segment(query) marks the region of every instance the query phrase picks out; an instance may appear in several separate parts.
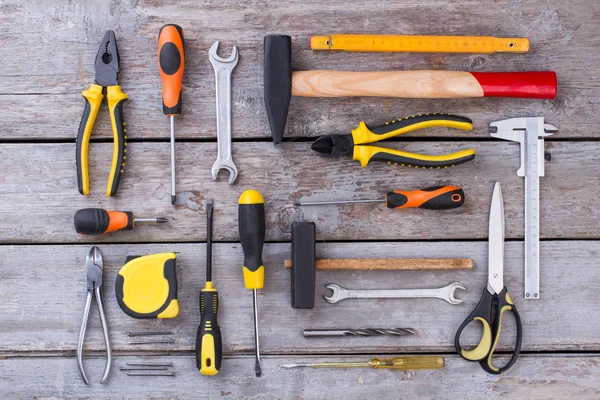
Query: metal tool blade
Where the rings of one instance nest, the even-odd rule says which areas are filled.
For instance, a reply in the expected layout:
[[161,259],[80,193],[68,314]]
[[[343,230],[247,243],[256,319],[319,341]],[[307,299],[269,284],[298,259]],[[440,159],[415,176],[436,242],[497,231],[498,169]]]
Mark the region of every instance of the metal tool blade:
[[490,209],[489,223],[488,278],[488,292],[499,294],[504,286],[503,279],[504,257],[504,212],[503,201],[500,183],[496,182],[494,187]]

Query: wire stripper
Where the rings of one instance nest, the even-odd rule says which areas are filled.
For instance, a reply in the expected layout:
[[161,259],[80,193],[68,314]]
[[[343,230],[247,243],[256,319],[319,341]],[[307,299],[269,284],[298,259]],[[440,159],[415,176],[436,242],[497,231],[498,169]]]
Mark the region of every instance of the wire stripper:
[[379,161],[391,164],[417,168],[432,169],[437,169],[450,167],[470,161],[475,158],[475,152],[472,148],[445,155],[426,155],[407,152],[388,148],[363,145],[383,140],[420,129],[431,127],[447,127],[465,130],[472,130],[473,126],[472,122],[469,118],[447,114],[434,114],[421,114],[392,121],[380,126],[369,128],[362,120],[356,129],[352,130],[351,134],[340,135],[336,134],[321,136],[312,144],[311,149],[322,155],[331,157],[350,156],[361,163],[362,167],[366,167],[370,162]]

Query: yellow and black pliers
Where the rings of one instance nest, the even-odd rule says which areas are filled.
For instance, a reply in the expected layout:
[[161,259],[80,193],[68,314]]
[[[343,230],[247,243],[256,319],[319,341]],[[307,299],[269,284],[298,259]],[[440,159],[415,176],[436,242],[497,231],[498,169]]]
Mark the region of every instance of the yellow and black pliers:
[[95,81],[88,89],[83,91],[82,94],[86,101],[84,110],[78,131],[76,147],[76,157],[78,188],[80,193],[86,196],[89,192],[88,151],[91,132],[102,101],[105,95],[107,99],[113,134],[114,143],[112,164],[107,187],[106,196],[116,195],[125,163],[126,155],[126,126],[123,114],[123,104],[128,99],[128,95],[124,94],[118,84],[119,57],[116,39],[113,31],[109,30],[105,34],[95,59]]
[[311,149],[322,155],[331,157],[350,156],[361,163],[362,167],[366,167],[370,162],[375,161],[385,162],[391,164],[417,168],[432,169],[437,169],[450,167],[473,160],[475,156],[475,151],[470,149],[444,155],[424,155],[387,148],[372,146],[365,146],[365,144],[381,141],[395,136],[420,129],[431,127],[447,127],[466,130],[471,130],[474,126],[469,118],[454,115],[432,113],[434,114],[421,114],[392,121],[380,126],[369,128],[362,120],[356,129],[352,130],[351,134],[336,134],[321,136],[312,144]]

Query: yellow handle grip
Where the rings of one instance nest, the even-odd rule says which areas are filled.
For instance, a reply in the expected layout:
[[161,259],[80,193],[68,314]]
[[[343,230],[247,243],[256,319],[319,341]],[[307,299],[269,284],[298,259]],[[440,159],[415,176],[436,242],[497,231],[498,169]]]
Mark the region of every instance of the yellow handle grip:
[[111,170],[108,181],[106,195],[111,196],[116,195],[125,164],[127,148],[126,124],[124,120],[123,109],[123,103],[128,99],[128,95],[122,92],[120,86],[109,86],[107,89],[107,98],[110,115],[113,134],[113,154]]
[[89,168],[88,157],[89,141],[95,120],[97,115],[103,98],[103,87],[93,83],[88,89],[83,91],[82,94],[86,101],[84,110],[78,131],[76,147],[76,157],[78,186],[79,192],[84,195],[89,195]]
[[376,161],[385,162],[389,164],[411,167],[429,169],[436,169],[452,167],[459,164],[473,160],[475,157],[475,151],[470,149],[444,155],[426,155],[408,152],[381,147],[371,146],[360,146],[354,146],[353,155],[353,159],[359,161],[364,168],[371,162]]
[[440,369],[444,367],[444,358],[440,356],[408,356],[404,357],[400,357],[379,359],[373,359],[372,366],[375,369],[411,370],[424,369]]

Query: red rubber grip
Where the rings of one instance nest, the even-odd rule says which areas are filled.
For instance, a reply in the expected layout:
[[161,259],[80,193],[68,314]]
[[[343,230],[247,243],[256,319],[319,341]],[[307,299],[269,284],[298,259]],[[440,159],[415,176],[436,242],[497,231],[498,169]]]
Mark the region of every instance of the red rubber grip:
[[555,99],[557,92],[557,82],[556,73],[552,71],[544,71],[540,72],[470,72],[481,86],[484,93],[484,97],[503,97],[526,98]]

